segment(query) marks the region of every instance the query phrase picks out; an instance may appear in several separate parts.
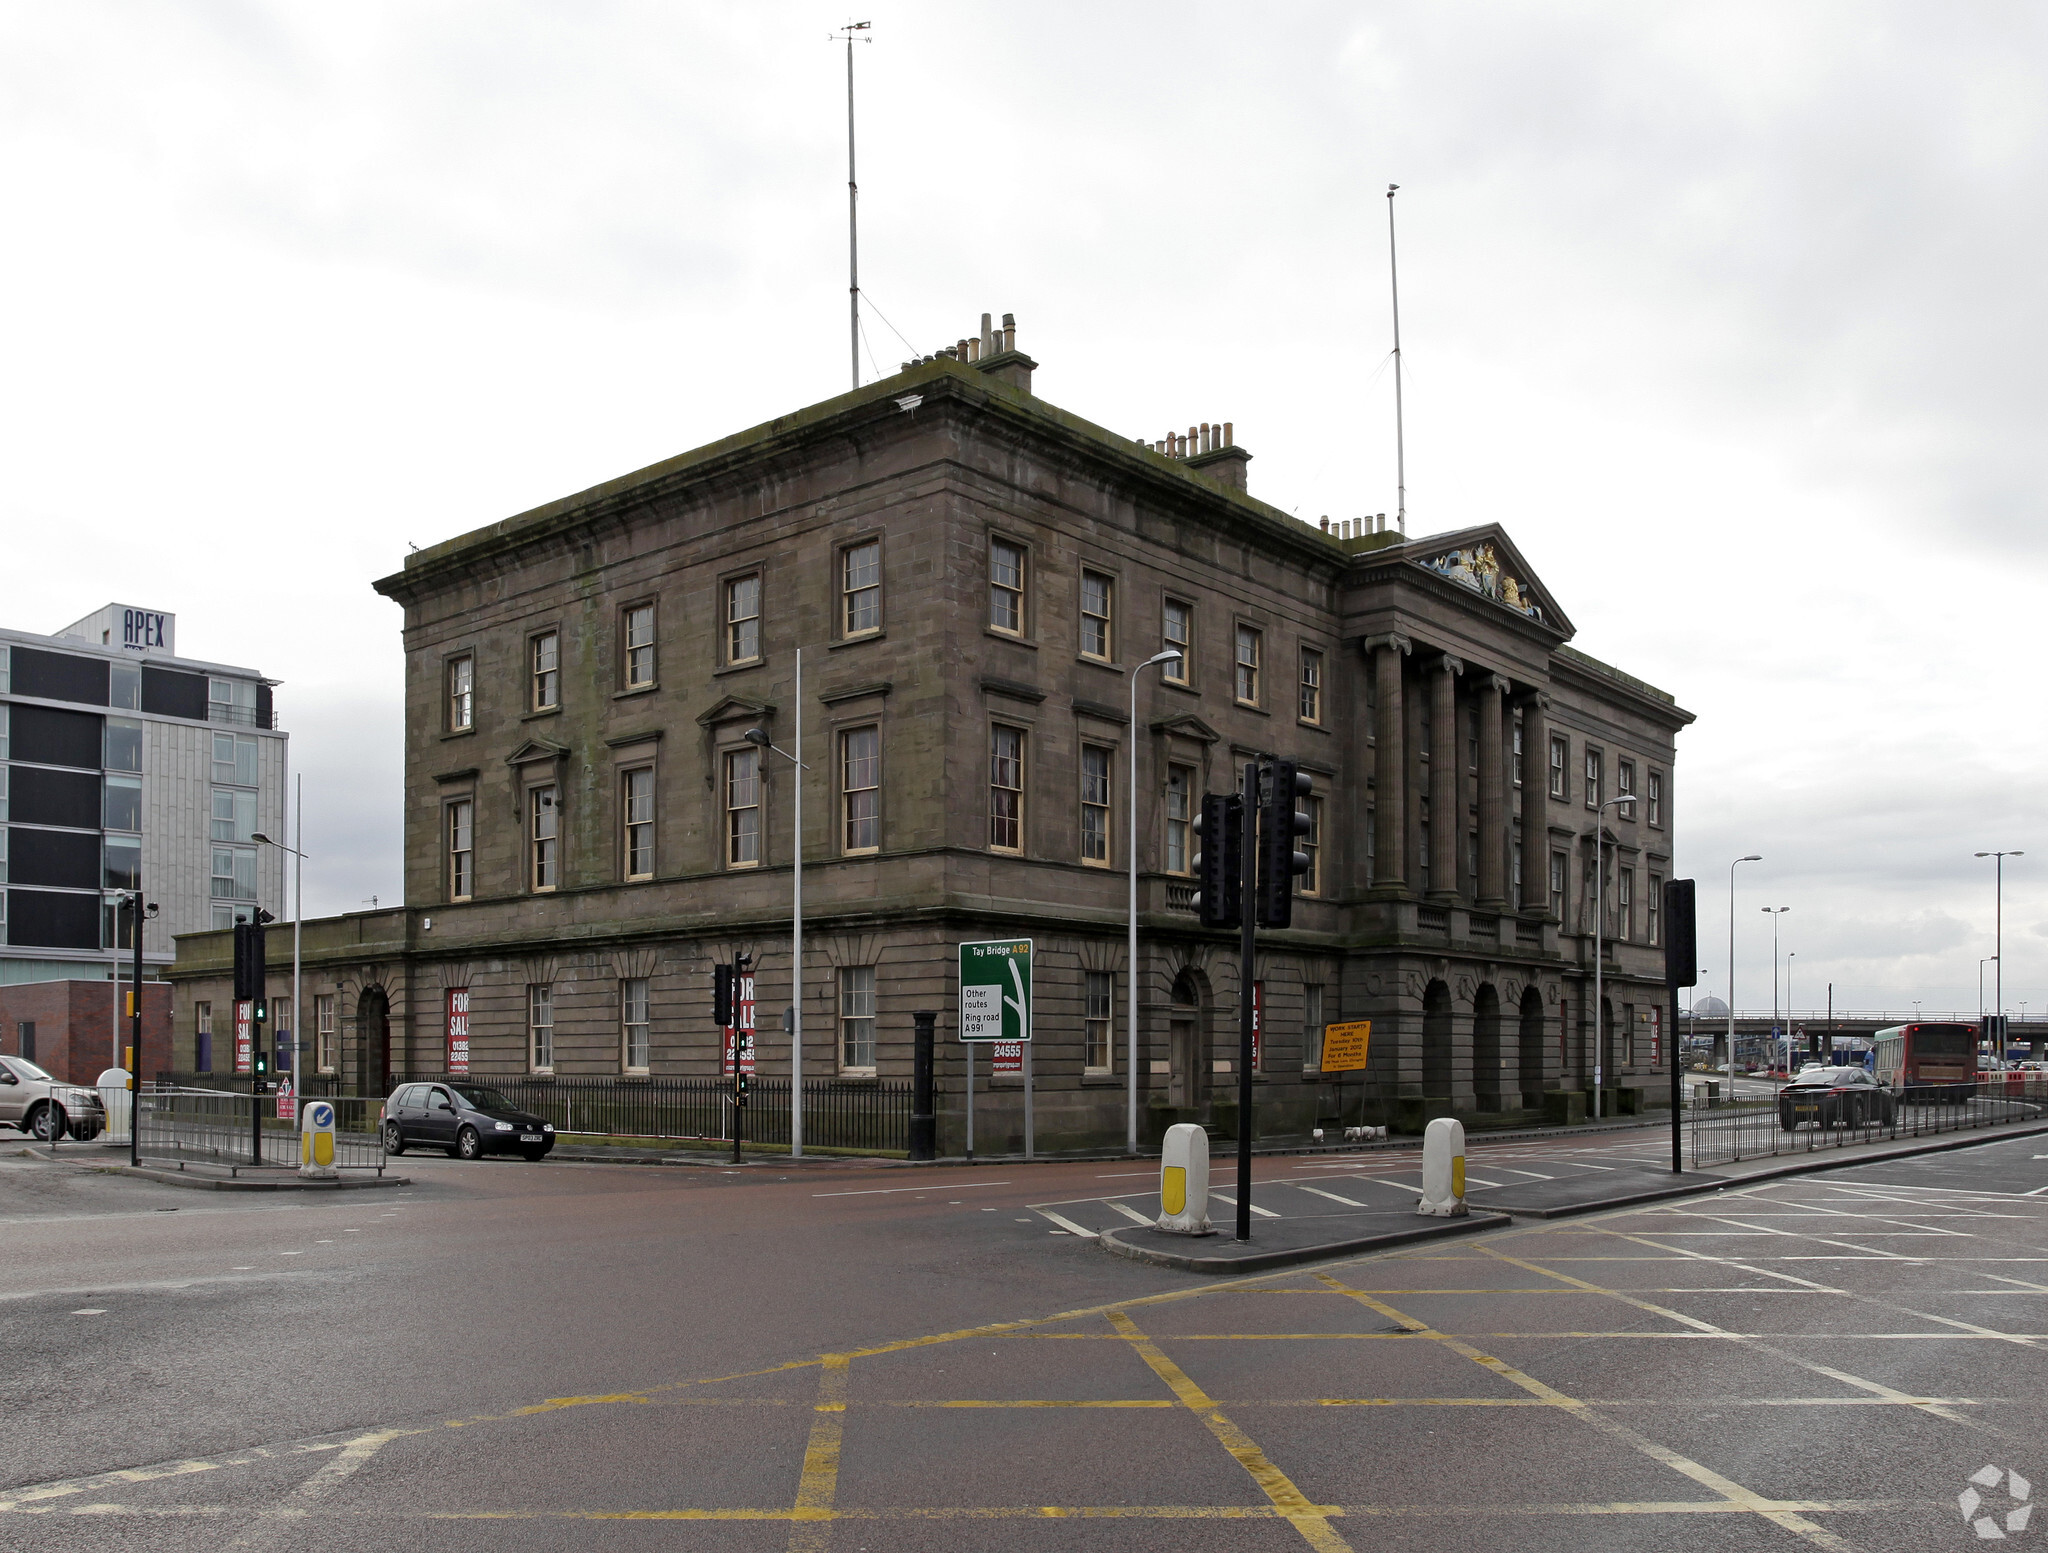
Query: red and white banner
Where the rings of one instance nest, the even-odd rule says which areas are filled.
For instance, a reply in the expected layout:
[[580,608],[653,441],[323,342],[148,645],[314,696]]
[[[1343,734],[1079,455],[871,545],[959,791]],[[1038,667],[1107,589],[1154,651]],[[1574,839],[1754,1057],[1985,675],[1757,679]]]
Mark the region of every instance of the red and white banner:
[[239,1075],[251,1073],[253,1068],[253,1011],[251,1003],[245,1000],[235,1002],[235,1073]]
[[1252,1014],[1253,1048],[1252,1069],[1254,1073],[1263,1072],[1263,1008],[1264,988],[1263,981],[1255,980],[1252,985]]
[[1653,1004],[1647,1009],[1650,1046],[1650,1062],[1653,1067],[1662,1067],[1664,1060],[1663,1029],[1663,1009],[1661,1005]]
[[738,977],[735,989],[734,1012],[735,1024],[727,1027],[723,1033],[722,1073],[728,1077],[734,1075],[736,1052],[739,1070],[750,1076],[756,1073],[756,1049],[755,1028],[756,1010],[755,977],[751,972],[745,972]]
[[989,1042],[992,1065],[992,1073],[996,1076],[1021,1076],[1024,1070],[1024,1042]]
[[296,1120],[297,1112],[297,1100],[294,1093],[292,1079],[287,1076],[280,1079],[276,1093],[276,1115],[278,1120]]
[[470,990],[465,987],[449,989],[447,994],[445,1071],[451,1075],[467,1075],[470,1070]]

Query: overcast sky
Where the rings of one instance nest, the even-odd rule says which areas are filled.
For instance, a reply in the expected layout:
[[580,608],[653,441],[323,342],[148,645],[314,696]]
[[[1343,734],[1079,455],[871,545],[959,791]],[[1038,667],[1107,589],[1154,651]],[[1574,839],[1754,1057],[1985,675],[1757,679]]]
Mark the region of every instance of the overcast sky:
[[[1782,904],[1797,1006],[1974,1010],[1994,898],[1985,848],[2029,849],[2006,870],[2006,1007],[2048,1015],[2048,840],[2041,832],[2044,340],[2040,278],[2048,168],[2048,13],[2037,6],[1852,4],[907,5],[885,0],[858,55],[863,284],[881,368],[969,333],[982,311],[1014,311],[1043,396],[1130,436],[1231,419],[1260,497],[1311,519],[1394,509],[1384,186],[1400,183],[1411,533],[1500,521],[1580,629],[1576,646],[1670,690],[1693,712],[1675,777],[1680,871],[1700,877],[1705,992],[1725,993],[1729,861],[1742,852],[1736,1002],[1770,1006],[1771,937],[1760,907]],[[0,196],[8,212],[0,508],[6,624],[51,631],[110,599],[176,611],[181,651],[268,672],[307,787],[308,909],[322,913],[400,897],[400,611],[368,588],[422,547],[845,389],[845,57],[826,36],[852,13],[809,4],[207,3],[0,3]]]

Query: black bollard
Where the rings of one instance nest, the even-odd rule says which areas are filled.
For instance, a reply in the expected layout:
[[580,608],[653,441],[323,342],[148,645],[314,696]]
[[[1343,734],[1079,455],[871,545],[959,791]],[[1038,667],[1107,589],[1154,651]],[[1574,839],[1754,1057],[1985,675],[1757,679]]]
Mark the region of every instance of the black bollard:
[[935,1132],[934,1030],[936,1015],[934,1011],[919,1011],[914,1014],[913,1081],[912,1108],[909,1131],[909,1158],[913,1160],[930,1160],[935,1158]]

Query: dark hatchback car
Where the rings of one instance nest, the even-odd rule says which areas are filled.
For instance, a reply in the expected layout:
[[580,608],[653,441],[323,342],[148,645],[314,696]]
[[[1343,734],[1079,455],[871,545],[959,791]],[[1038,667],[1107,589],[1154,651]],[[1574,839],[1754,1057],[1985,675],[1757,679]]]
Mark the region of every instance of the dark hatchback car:
[[455,1081],[401,1085],[384,1103],[382,1128],[384,1149],[388,1155],[402,1155],[408,1147],[440,1148],[457,1158],[476,1159],[495,1152],[522,1154],[528,1160],[540,1160],[553,1148],[556,1138],[554,1126],[513,1105],[504,1095],[486,1086]]
[[1778,1093],[1780,1128],[1791,1132],[1803,1121],[1810,1121],[1825,1129],[1839,1126],[1852,1127],[1874,1123],[1890,1124],[1896,1116],[1898,1099],[1868,1071],[1859,1067],[1825,1067],[1804,1069]]

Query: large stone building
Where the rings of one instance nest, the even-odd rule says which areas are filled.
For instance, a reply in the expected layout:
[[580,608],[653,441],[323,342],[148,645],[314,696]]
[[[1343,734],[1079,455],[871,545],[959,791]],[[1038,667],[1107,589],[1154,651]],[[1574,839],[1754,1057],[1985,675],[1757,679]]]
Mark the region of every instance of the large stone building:
[[[1315,777],[1313,856],[1289,930],[1260,938],[1260,1129],[1304,1133],[1318,1120],[1563,1115],[1592,1080],[1594,828],[1605,819],[1608,1085],[1639,1092],[1661,1053],[1657,903],[1672,851],[1674,734],[1691,719],[1667,694],[1570,648],[1570,620],[1496,524],[1412,540],[1376,521],[1309,526],[1246,493],[1247,455],[1217,423],[1150,443],[1115,435],[1039,399],[1013,331],[985,327],[982,337],[894,377],[412,555],[376,587],[405,607],[405,908],[307,926],[308,989],[331,1036],[322,1064],[372,1090],[393,1071],[440,1072],[454,994],[478,1074],[715,1075],[712,965],[743,951],[758,965],[764,1074],[786,1073],[793,790],[789,763],[745,737],[755,728],[789,750],[802,696],[805,1075],[907,1076],[914,1011],[939,1011],[942,1147],[959,1148],[964,1070],[954,1033],[956,942],[1025,934],[1036,941],[1034,1085],[1040,1148],[1115,1142],[1125,1130],[1126,859],[1135,840],[1140,871],[1139,1072],[1150,1133],[1189,1115],[1231,1127],[1239,988],[1235,935],[1202,930],[1190,906],[1190,817],[1255,754],[1291,756]],[[1325,1021],[1372,1019],[1371,1068],[1338,1081],[1316,1071]],[[219,1000],[226,944],[193,940],[181,965],[180,1033],[194,1001]],[[1019,1138],[1018,1080],[989,1077],[982,1061],[982,1147]],[[1132,762],[1139,786],[1135,838],[1126,813]],[[1142,667],[1170,647],[1182,666]]]

